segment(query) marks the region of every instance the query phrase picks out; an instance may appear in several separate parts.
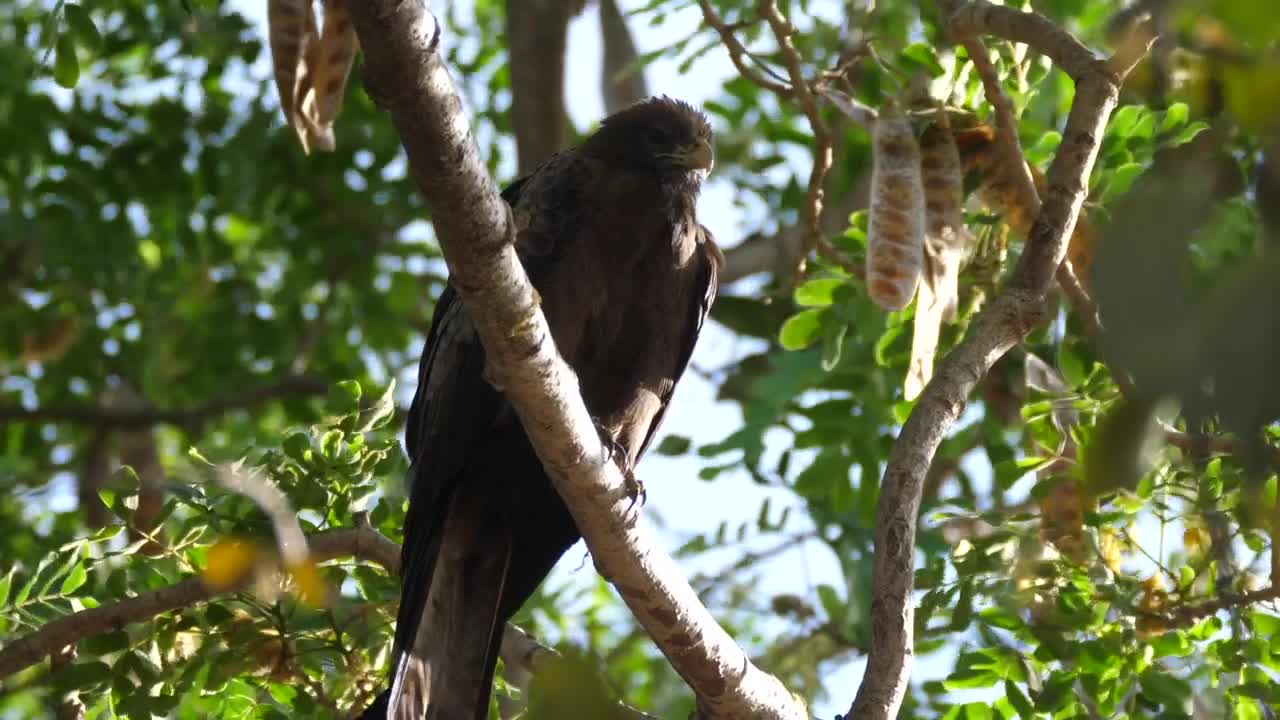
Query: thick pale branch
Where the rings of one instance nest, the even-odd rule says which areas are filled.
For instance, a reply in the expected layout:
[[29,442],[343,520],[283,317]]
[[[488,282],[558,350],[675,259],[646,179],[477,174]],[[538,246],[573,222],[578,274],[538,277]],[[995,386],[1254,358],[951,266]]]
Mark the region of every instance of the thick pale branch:
[[227,412],[252,407],[269,401],[286,397],[302,397],[323,394],[327,388],[327,383],[320,379],[302,375],[291,375],[269,385],[216,399],[192,408],[176,409],[76,406],[53,406],[30,409],[11,406],[0,406],[0,421],[62,422],[123,428],[141,428],[159,424],[189,425],[199,423]]
[[1051,59],[1056,66],[1078,81],[1085,77],[1099,73],[1109,74],[1105,61],[1099,58],[1085,45],[1051,20],[1037,13],[1020,11],[1010,7],[994,5],[980,0],[973,2],[956,2],[952,0],[949,4],[954,9],[948,21],[948,30],[957,37],[976,36],[988,34],[1028,45]]
[[352,17],[366,55],[365,77],[371,93],[388,111],[406,149],[413,174],[433,211],[433,224],[451,273],[484,345],[495,376],[518,413],[534,447],[555,482],[604,577],[614,584],[636,617],[696,694],[701,715],[708,718],[801,718],[804,712],[776,679],[756,668],[700,602],[672,559],[659,549],[643,526],[628,523],[629,499],[621,473],[605,452],[579,392],[576,376],[558,354],[533,290],[512,248],[514,230],[509,209],[500,199],[478,153],[448,71],[436,52],[439,27],[419,2],[378,0],[351,6]]
[[1087,185],[1107,120],[1117,101],[1121,78],[1108,70],[1106,63],[1052,22],[1037,15],[975,1],[953,10],[949,30],[958,37],[990,33],[1027,44],[1053,59],[1077,81],[1077,94],[1065,127],[1063,141],[1050,168],[1044,202],[1028,236],[1026,249],[1012,278],[988,308],[976,318],[965,340],[942,361],[903,427],[889,457],[878,503],[871,617],[872,640],[867,669],[848,716],[858,718],[895,718],[905,694],[913,659],[913,614],[914,544],[920,502],[927,471],[939,445],[961,413],[971,392],[997,359],[1016,344],[1043,318],[1045,296],[1061,263],[1087,190]]

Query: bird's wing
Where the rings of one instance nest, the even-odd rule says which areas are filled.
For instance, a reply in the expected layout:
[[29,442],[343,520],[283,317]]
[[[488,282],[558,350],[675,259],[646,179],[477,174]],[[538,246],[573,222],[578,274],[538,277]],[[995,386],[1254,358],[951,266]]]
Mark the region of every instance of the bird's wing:
[[714,240],[712,233],[705,226],[697,224],[697,240],[699,272],[689,294],[689,330],[682,340],[677,363],[670,383],[660,397],[661,404],[654,416],[639,451],[635,456],[637,460],[642,456],[656,436],[675,388],[688,365],[706,318],[714,301],[718,287],[718,272],[723,261],[723,255]]
[[395,646],[397,657],[411,642],[421,616],[439,546],[446,513],[468,459],[485,436],[504,399],[484,378],[485,353],[459,295],[451,284],[446,286],[437,304],[420,364],[418,388],[410,409],[406,427],[406,444],[411,465],[408,474],[409,510],[405,520],[401,570],[402,580],[402,600],[398,616]]

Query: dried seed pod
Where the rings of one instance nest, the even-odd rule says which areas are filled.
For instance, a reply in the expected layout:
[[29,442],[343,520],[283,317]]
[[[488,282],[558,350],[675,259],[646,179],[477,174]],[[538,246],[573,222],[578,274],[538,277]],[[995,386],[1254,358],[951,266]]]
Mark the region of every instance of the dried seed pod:
[[[1015,180],[1002,162],[997,144],[995,129],[985,124],[954,132],[959,147],[963,170],[967,173],[976,171],[981,177],[976,193],[983,206],[1002,214],[1004,221],[1016,234],[1026,238],[1035,219],[1035,214],[1031,208],[1024,207],[1014,187]],[[1094,261],[1096,236],[1083,210],[1078,219],[1070,239],[1066,257],[1070,261],[1078,279],[1088,289],[1090,272]],[[1046,189],[1046,178],[1033,166],[1029,166],[1036,190],[1042,195]]]
[[869,296],[879,306],[888,311],[900,310],[908,304],[915,293],[922,269],[925,220],[920,151],[911,124],[896,102],[890,98],[882,107],[873,130],[873,148],[874,156],[870,207],[868,225],[866,283]]
[[959,155],[945,111],[939,110],[920,138],[922,178],[925,200],[925,231],[923,276],[918,288],[913,337],[912,355],[904,385],[905,398],[910,400],[918,396],[931,376],[942,322],[955,319],[958,302],[958,278],[961,265],[972,238],[963,222],[963,175]]
[[301,101],[309,84],[307,78],[309,73],[307,59],[310,49],[318,40],[314,11],[310,0],[268,0],[268,15],[269,37],[274,73],[282,110],[288,123],[297,133],[305,151],[309,147],[307,131],[300,115]]
[[323,26],[318,42],[309,48],[307,55],[309,86],[300,104],[300,113],[307,123],[308,139],[304,144],[325,151],[334,150],[333,123],[341,107],[346,84],[358,45],[357,37],[349,15],[347,0],[326,0],[324,6]]

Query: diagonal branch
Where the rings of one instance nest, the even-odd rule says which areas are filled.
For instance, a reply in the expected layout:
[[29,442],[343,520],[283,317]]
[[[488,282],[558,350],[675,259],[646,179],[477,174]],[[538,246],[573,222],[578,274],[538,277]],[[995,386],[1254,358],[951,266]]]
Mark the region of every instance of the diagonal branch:
[[326,392],[328,385],[321,379],[304,375],[287,375],[276,382],[246,391],[211,400],[201,405],[190,408],[177,409],[76,406],[50,406],[31,409],[14,406],[0,406],[0,421],[49,422],[67,422],[79,424],[137,429],[159,424],[171,424],[185,426],[199,423],[230,411],[248,408],[281,398],[314,396]]
[[1044,203],[1029,233],[1026,247],[1012,278],[992,303],[976,318],[966,339],[942,361],[901,430],[889,457],[878,500],[871,614],[872,639],[866,672],[848,716],[882,719],[896,718],[907,688],[913,657],[913,588],[916,528],[924,481],[936,450],[965,407],[969,394],[994,363],[1040,322],[1045,311],[1045,297],[1066,252],[1068,242],[1087,193],[1087,184],[1109,116],[1117,102],[1122,78],[1072,36],[1041,15],[973,1],[957,7],[950,2],[949,32],[958,37],[992,34],[1028,44],[1053,60],[1075,80],[1077,89],[1060,148],[1050,168]]
[[703,606],[673,560],[659,548],[645,526],[628,522],[629,500],[621,472],[608,458],[578,390],[577,377],[558,354],[531,285],[512,247],[515,232],[509,208],[501,200],[480,156],[449,72],[437,53],[441,28],[420,2],[376,0],[351,6],[354,24],[366,54],[365,83],[373,98],[388,110],[405,148],[414,177],[433,211],[432,220],[450,271],[501,384],[583,536],[602,575],[613,583],[640,623],[695,692],[701,717],[802,718],[805,712],[776,679],[757,668]]
[[[208,600],[222,593],[212,590],[199,576],[115,602],[76,612],[49,622],[36,631],[7,643],[0,650],[0,679],[38,663],[43,658],[81,640]],[[392,574],[398,573],[400,550],[397,545],[365,523],[354,528],[321,533],[308,538],[310,558],[317,563],[352,556],[380,564]],[[239,589],[234,587],[223,592],[230,592]]]
[[[161,614],[192,606],[241,589],[243,585],[214,590],[198,577],[100,606],[75,612],[44,625],[40,629],[0,647],[0,679],[38,663],[46,656],[60,656],[63,651],[90,637],[112,631],[127,625],[150,620]],[[392,577],[399,574],[401,547],[369,525],[367,515],[357,515],[355,527],[314,534],[307,539],[309,556],[315,563],[351,557],[381,565]],[[501,651],[508,680],[525,689],[533,675],[559,656],[555,650],[544,645],[515,625],[507,624],[503,635]],[[653,717],[619,702],[620,717],[641,719]],[[519,676],[523,682],[514,682],[514,676]]]

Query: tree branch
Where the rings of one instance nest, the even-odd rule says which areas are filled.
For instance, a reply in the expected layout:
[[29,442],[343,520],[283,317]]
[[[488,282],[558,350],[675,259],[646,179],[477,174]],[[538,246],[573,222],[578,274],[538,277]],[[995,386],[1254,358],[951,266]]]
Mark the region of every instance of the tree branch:
[[[101,606],[79,611],[52,621],[33,632],[8,643],[0,649],[0,678],[6,677],[38,662],[45,657],[89,637],[153,618],[158,615],[206,601],[219,594],[208,587],[201,578],[194,577],[172,585]],[[378,563],[393,574],[399,573],[400,547],[365,523],[355,528],[321,533],[308,538],[309,556],[315,563],[351,556]],[[239,588],[228,588],[227,593]]]
[[[147,621],[161,614],[192,606],[241,589],[244,585],[213,591],[199,576],[169,586],[94,608],[79,611],[50,622],[39,629],[0,648],[0,678],[4,678],[39,662],[48,655],[57,659],[74,652],[74,646],[82,640],[135,623]],[[316,563],[351,557],[380,565],[392,576],[398,576],[401,557],[400,546],[373,528],[365,517],[358,517],[354,528],[319,533],[308,538],[309,557]],[[509,680],[524,689],[532,676],[559,654],[516,626],[509,623],[505,628],[500,651]],[[619,702],[619,708],[625,717],[644,719],[653,717]],[[523,680],[517,684],[512,678],[517,676]]]
[[441,27],[419,2],[377,0],[351,6],[353,21],[366,54],[365,81],[371,95],[389,111],[407,153],[412,172],[433,211],[432,218],[446,261],[499,381],[582,534],[602,575],[612,582],[634,614],[696,694],[701,717],[801,718],[805,713],[777,679],[758,669],[704,608],[675,564],[643,526],[627,521],[631,502],[618,466],[610,461],[579,393],[576,377],[557,352],[545,319],[513,247],[515,232],[509,208],[501,201],[480,157],[448,71],[436,51]]
[[602,95],[607,114],[611,114],[650,95],[645,76],[645,69],[638,65],[638,52],[625,18],[618,7],[616,0],[600,0],[599,9],[603,54],[601,83]]
[[940,364],[901,431],[890,454],[878,501],[871,615],[872,639],[866,672],[848,715],[854,718],[896,718],[907,688],[913,657],[913,613],[914,543],[923,485],[935,451],[964,408],[969,394],[998,358],[1015,345],[1043,319],[1045,295],[1063,258],[1087,191],[1087,184],[1109,116],[1117,102],[1122,79],[1080,42],[1044,17],[981,2],[950,4],[949,32],[958,37],[992,34],[1028,44],[1052,59],[1076,81],[1077,93],[1066,124],[1063,140],[1050,168],[1045,201],[1029,233],[1026,247],[1012,278],[992,303],[976,317],[966,338]]
[[572,0],[507,0],[506,5],[506,42],[508,50],[512,98],[511,117],[516,143],[519,175],[526,174],[564,147],[568,139],[569,121],[564,101],[565,64],[568,24],[577,3]]
[[325,393],[329,384],[319,378],[303,375],[287,375],[278,381],[258,388],[216,399],[192,408],[177,409],[75,406],[51,406],[28,409],[16,406],[0,406],[0,421],[47,422],[66,422],[89,425],[137,429],[159,424],[171,424],[183,426],[197,424],[230,411],[247,408],[281,398],[314,396]]
[[733,33],[738,24],[731,25],[724,22],[715,11],[707,0],[698,0],[705,22],[718,33],[727,51],[734,66],[742,76],[758,86],[774,93],[780,98],[790,98],[794,90],[782,83],[766,77],[746,62],[750,54]]

